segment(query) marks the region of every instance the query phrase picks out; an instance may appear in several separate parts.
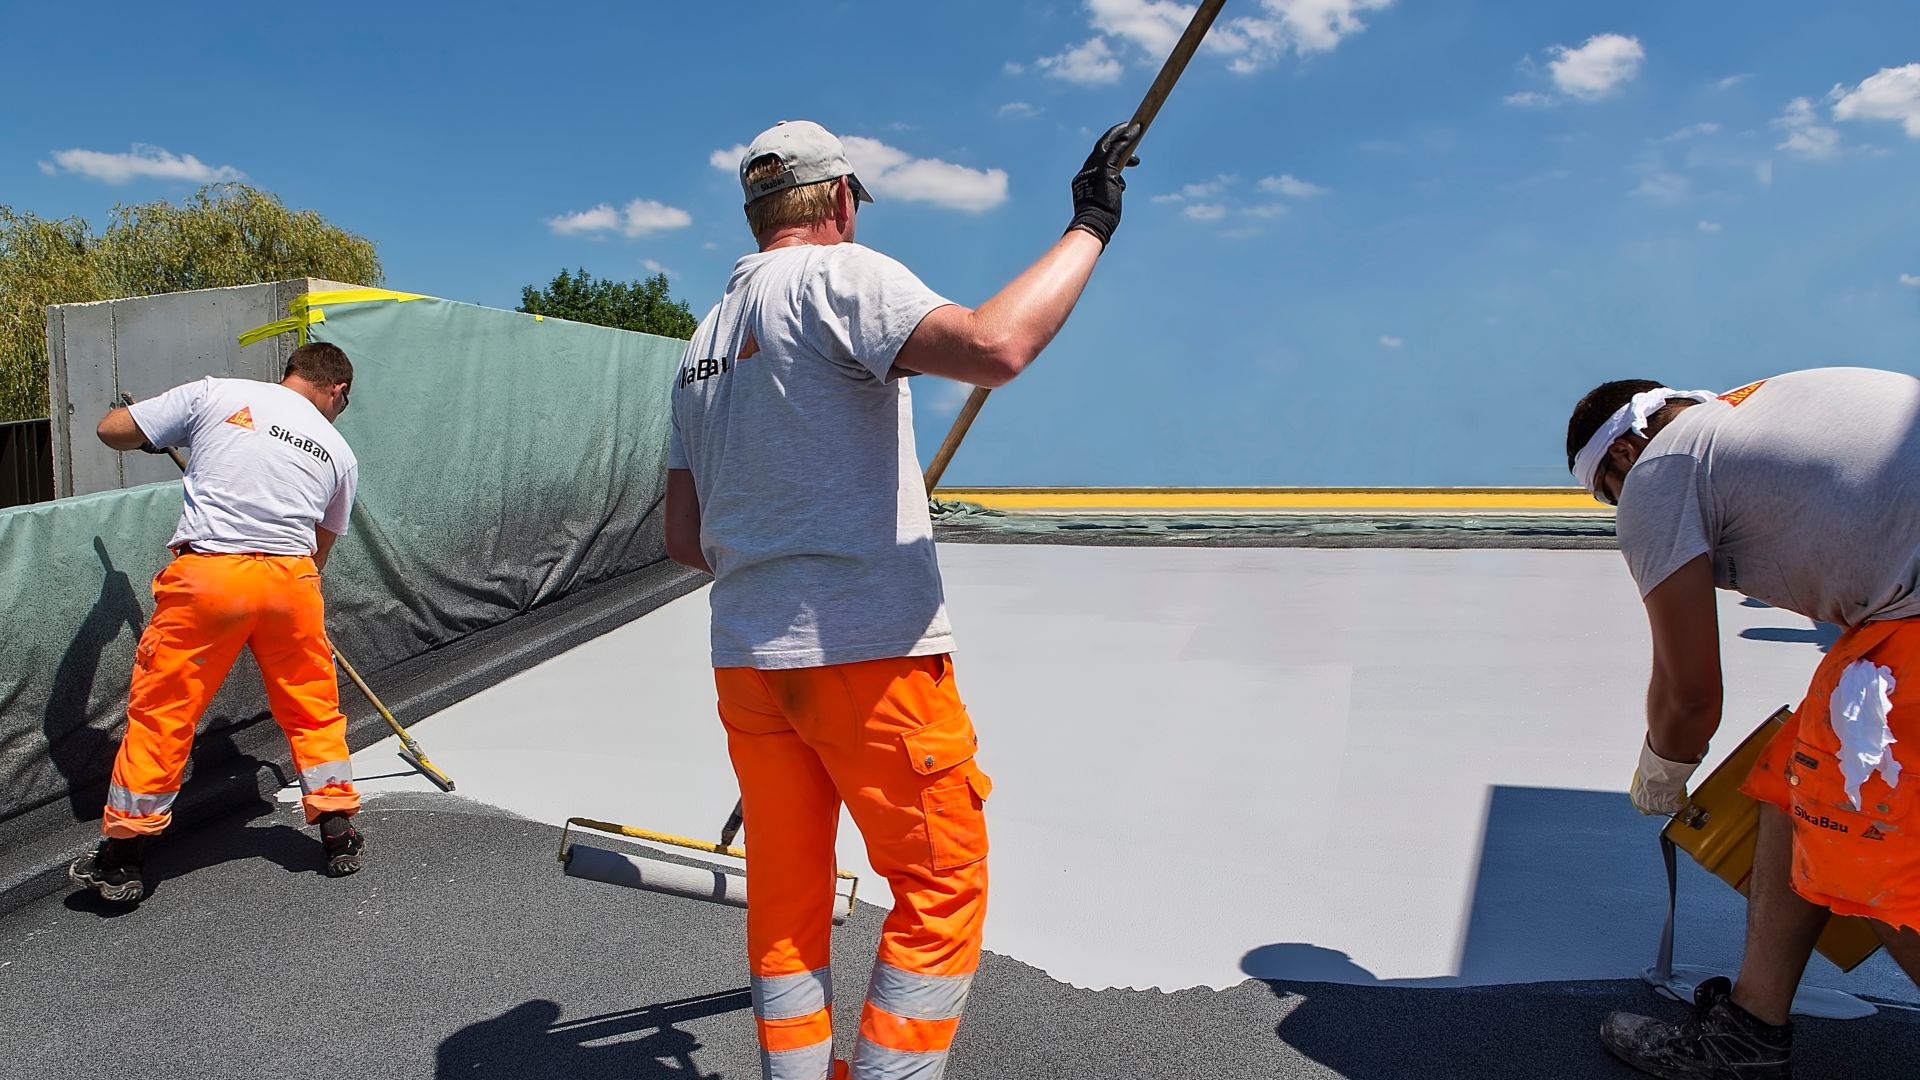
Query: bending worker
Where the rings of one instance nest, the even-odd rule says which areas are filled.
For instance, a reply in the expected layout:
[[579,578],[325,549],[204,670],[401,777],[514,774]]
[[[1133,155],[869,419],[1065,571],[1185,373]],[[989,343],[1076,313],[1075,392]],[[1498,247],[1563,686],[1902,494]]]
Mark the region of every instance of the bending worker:
[[1042,257],[976,310],[942,299],[898,262],[853,242],[860,203],[870,202],[838,139],[813,122],[789,121],[760,134],[739,166],[747,219],[759,249],[736,262],[722,297],[691,338],[674,390],[667,496],[667,549],[676,562],[713,573],[711,639],[720,714],[742,793],[748,836],[748,954],[765,1075],[772,1080],[812,1080],[848,1074],[833,1058],[829,963],[835,832],[843,799],[894,894],[868,991],[851,1076],[939,1078],[979,959],[987,884],[984,806],[991,784],[974,760],[977,738],[958,691],[949,654],[953,647],[913,435],[908,376],[924,372],[986,387],[1007,383],[1034,361],[1071,312],[1121,215],[1120,126],[1105,134],[1074,181],[1073,223]]
[[261,670],[271,711],[290,741],[308,821],[319,825],[330,876],[350,875],[361,867],[363,839],[348,820],[358,809],[330,645],[325,632],[320,574],[334,541],[346,530],[357,479],[357,459],[332,424],[348,405],[354,370],[345,352],[330,343],[310,343],[293,350],[280,385],[245,379],[208,378],[107,414],[97,429],[102,442],[120,451],[188,447],[184,511],[169,546],[176,556],[154,580],[155,612],[137,647],[125,734],[115,761],[99,846],[70,867],[71,880],[113,901],[136,902],[143,896],[142,858],[145,844],[168,826],[198,721],[244,646],[251,648]]
[[1920,765],[1920,379],[1865,369],[1821,369],[1786,374],[1722,395],[1669,389],[1650,381],[1611,381],[1588,394],[1572,413],[1566,449],[1575,475],[1600,501],[1617,504],[1619,544],[1645,601],[1654,649],[1646,734],[1631,799],[1645,813],[1677,814],[1686,804],[1686,785],[1721,722],[1722,680],[1715,586],[1845,629],[1814,673],[1806,698],[1754,767],[1741,789],[1761,802],[1744,958],[1735,983],[1716,976],[1697,987],[1693,1017],[1682,1024],[1616,1012],[1604,1023],[1602,1037],[1611,1052],[1645,1073],[1671,1080],[1783,1080],[1790,1075],[1790,1002],[1829,913],[1866,916],[1903,970],[1920,981],[1920,842],[1914,836],[1920,777],[1901,768]]

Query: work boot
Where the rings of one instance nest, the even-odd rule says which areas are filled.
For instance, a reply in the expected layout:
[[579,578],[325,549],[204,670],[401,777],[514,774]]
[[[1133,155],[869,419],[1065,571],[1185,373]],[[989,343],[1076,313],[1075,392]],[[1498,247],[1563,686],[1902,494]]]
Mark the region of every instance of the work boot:
[[1691,1016],[1677,1023],[1625,1012],[1614,1012],[1604,1021],[1601,1036],[1608,1049],[1624,1062],[1645,1073],[1668,1080],[1790,1080],[1791,1024],[1776,1026],[1766,1024],[1730,1000],[1731,983],[1724,977],[1713,977],[1697,985]]
[[106,901],[135,904],[144,897],[143,859],[146,837],[128,838],[103,838],[93,850],[70,865],[69,878],[76,886],[92,889]]
[[331,877],[342,877],[358,872],[362,867],[362,855],[365,844],[364,838],[351,823],[345,812],[334,811],[321,814],[317,820],[327,858],[327,874]]

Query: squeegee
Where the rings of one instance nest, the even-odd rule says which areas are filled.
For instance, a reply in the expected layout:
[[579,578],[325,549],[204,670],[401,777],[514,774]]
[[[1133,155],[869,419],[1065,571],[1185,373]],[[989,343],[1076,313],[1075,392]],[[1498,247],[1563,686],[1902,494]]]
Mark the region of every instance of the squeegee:
[[[330,654],[338,666],[347,672],[350,678],[389,726],[403,745],[398,754],[400,758],[441,790],[450,792],[455,789],[454,781],[427,758],[423,749],[398,722],[391,713],[343,656],[335,649]],[[178,449],[168,448],[165,453],[184,474],[187,470],[188,462]],[[122,393],[119,398],[123,406],[130,407],[135,403],[130,394]]]
[[[1224,0],[1202,0],[1189,23],[1140,103],[1129,123],[1135,128],[1130,140],[1117,147],[1115,157],[1123,170],[1133,156],[1150,125],[1212,25],[1224,4]],[[923,482],[930,499],[943,474],[991,392],[990,388],[974,387],[925,472]]]

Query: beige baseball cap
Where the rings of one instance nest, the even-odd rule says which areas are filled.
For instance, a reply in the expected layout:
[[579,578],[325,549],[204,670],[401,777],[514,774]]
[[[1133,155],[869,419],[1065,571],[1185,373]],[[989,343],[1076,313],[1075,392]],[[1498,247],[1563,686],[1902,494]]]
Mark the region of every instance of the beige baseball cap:
[[[872,202],[872,197],[855,176],[841,141],[818,123],[802,120],[780,122],[758,135],[748,147],[741,160],[739,169],[744,198],[749,204],[760,198],[787,189],[847,177],[857,201]],[[750,184],[746,177],[748,164],[766,155],[775,155],[788,167],[783,171]]]

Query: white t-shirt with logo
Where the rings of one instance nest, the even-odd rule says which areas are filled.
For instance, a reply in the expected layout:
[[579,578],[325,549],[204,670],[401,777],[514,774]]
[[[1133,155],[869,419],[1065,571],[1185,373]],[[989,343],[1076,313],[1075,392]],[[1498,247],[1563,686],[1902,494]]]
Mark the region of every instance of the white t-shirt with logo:
[[183,514],[169,547],[190,544],[201,552],[312,555],[315,550],[315,525],[338,535],[346,532],[357,482],[357,460],[345,440],[308,399],[285,386],[251,380],[208,377],[131,406],[132,419],[153,446],[190,449]]
[[674,389],[669,467],[692,471],[701,508],[701,549],[717,577],[712,590],[712,663],[717,667],[796,668],[949,652],[953,645],[915,445],[908,383],[891,370],[897,353],[927,313],[948,303],[895,260],[855,243],[798,246],[744,256],[735,266],[720,304],[703,320],[688,346]]
[[1828,367],[1779,375],[1722,395],[1720,400],[1688,407],[1653,437],[1624,481],[1616,524],[1622,552],[1644,596],[1691,559],[1710,553],[1717,585],[1820,621],[1851,628],[1872,621],[1920,617],[1920,424],[1920,380],[1900,372]]

